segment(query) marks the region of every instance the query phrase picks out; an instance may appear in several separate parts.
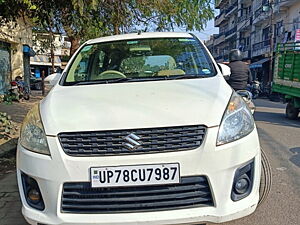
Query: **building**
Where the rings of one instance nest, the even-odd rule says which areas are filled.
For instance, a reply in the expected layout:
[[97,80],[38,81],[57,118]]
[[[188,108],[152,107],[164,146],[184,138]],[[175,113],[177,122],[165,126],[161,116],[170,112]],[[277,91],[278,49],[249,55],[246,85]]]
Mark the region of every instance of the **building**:
[[[70,51],[71,44],[68,39],[65,35],[57,34],[53,34],[53,42],[51,42],[51,33],[33,33],[33,39],[34,44],[33,48],[36,53],[36,55],[30,59],[31,72],[38,78],[41,77],[41,74],[44,70],[45,77],[54,72],[59,72],[65,67]],[[53,52],[54,68],[55,71],[52,71],[52,61],[51,52]]]
[[9,86],[9,81],[14,80],[16,76],[21,76],[29,83],[30,72],[29,65],[29,57],[35,53],[31,50],[32,42],[32,31],[31,26],[27,24],[20,18],[16,23],[10,23],[0,27],[0,94],[4,94],[7,90]]
[[[252,68],[254,76],[264,83],[268,83],[269,79],[270,57],[275,48],[277,43],[281,43],[295,41],[296,32],[300,27],[300,0],[216,0],[215,6],[219,11],[219,15],[215,17],[215,26],[219,28],[219,34],[213,35],[206,44],[218,62],[228,61],[229,50],[237,48],[241,50],[243,54],[243,58],[251,63],[250,68]],[[274,38],[272,43],[272,32]],[[271,42],[273,45],[273,49],[271,49]]]

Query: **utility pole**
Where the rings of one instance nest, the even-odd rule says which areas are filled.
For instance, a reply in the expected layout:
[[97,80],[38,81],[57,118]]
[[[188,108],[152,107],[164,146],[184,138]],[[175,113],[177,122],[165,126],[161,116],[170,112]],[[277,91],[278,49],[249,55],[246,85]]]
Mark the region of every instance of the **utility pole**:
[[273,0],[269,0],[270,16],[270,48],[270,59],[269,76],[268,83],[271,84],[273,77],[273,61],[274,43],[274,27],[273,23],[274,19],[273,4]]

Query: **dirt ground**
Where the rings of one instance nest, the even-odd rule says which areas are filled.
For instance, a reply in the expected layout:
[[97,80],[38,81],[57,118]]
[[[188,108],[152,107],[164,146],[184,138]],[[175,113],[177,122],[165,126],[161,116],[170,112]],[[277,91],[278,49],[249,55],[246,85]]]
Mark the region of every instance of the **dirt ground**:
[[[37,103],[41,100],[43,99],[40,92],[33,92],[31,96],[30,100],[26,101],[25,100],[18,102],[14,102],[11,104],[4,103],[0,103],[0,112],[4,112],[11,116],[12,120],[16,126],[17,129],[15,134],[11,137],[14,138],[18,138],[22,122],[27,113],[32,107],[33,105]],[[11,172],[15,171],[15,152],[10,152],[9,154],[2,158],[0,158],[0,178]],[[0,139],[0,151],[4,149],[4,143],[5,143],[10,140]]]

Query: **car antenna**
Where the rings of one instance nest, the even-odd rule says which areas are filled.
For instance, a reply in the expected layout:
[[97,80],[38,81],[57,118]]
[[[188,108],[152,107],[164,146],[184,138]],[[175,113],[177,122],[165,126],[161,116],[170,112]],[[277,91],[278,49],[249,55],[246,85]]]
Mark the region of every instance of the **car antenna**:
[[139,30],[137,34],[140,35],[141,35],[141,32],[143,31]]

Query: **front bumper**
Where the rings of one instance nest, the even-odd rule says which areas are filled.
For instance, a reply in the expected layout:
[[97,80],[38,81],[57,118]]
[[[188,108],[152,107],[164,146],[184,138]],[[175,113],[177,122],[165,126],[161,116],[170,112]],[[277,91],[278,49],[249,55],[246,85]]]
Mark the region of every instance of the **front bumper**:
[[[215,146],[218,131],[218,127],[208,129],[205,139],[199,149],[185,151],[155,154],[148,154],[117,156],[97,157],[72,157],[65,154],[61,147],[57,137],[47,137],[49,146],[51,153],[51,157],[35,153],[28,151],[19,145],[17,155],[17,172],[19,189],[23,206],[22,212],[26,220],[31,224],[46,224],[65,225],[114,224],[156,224],[189,224],[205,222],[210,222],[219,223],[239,218],[251,214],[255,209],[257,205],[259,197],[260,167],[260,148],[256,129],[249,135],[237,141],[221,146]],[[92,167],[147,164],[158,164],[161,163],[180,163],[181,177],[190,176],[207,176],[214,201],[214,206],[150,212],[146,212],[103,214],[73,214],[61,212],[61,199],[62,187],[65,182],[86,182],[90,181],[89,169]],[[231,200],[231,193],[234,176],[236,170],[254,159],[254,179],[252,191],[249,196],[241,200],[235,202]],[[40,188],[45,205],[45,211],[39,211],[30,207],[25,200],[21,179],[21,171],[32,177],[37,181]]]

